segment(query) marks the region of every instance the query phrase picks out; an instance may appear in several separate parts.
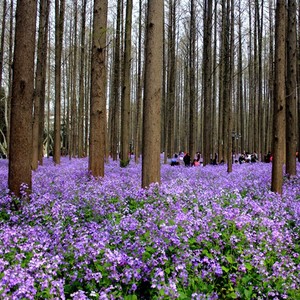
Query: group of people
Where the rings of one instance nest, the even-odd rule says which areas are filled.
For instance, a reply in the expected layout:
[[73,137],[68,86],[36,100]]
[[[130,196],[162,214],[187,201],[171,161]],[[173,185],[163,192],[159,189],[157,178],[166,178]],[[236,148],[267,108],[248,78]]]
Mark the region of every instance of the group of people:
[[200,160],[201,158],[200,152],[197,152],[193,160],[188,152],[186,153],[180,152],[179,154],[175,153],[171,160],[171,166],[173,166],[180,165],[182,160],[182,162],[186,167],[195,166],[200,166],[201,162]]
[[254,163],[258,161],[258,156],[256,152],[254,152],[251,154],[247,152],[242,153],[239,157],[238,161],[240,164],[245,163]]

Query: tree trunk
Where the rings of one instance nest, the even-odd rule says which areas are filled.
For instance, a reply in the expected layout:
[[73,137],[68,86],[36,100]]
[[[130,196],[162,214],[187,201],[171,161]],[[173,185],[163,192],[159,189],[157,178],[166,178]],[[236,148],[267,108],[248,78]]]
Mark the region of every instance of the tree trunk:
[[190,9],[190,48],[189,75],[190,95],[190,99],[189,122],[189,150],[188,150],[191,157],[193,158],[195,154],[195,140],[196,122],[195,124],[196,116],[196,90],[195,92],[196,87],[195,72],[196,49],[196,32],[195,7],[194,0],[191,0]]
[[285,140],[285,113],[286,109],[285,96],[285,23],[285,0],[277,0],[275,23],[275,70],[274,93],[274,114],[273,137],[273,145],[272,180],[271,189],[273,192],[282,193],[283,175],[283,167]]
[[50,1],[46,0],[40,0],[40,13],[39,24],[38,41],[37,58],[37,62],[35,83],[34,104],[33,125],[33,129],[32,162],[32,169],[35,170],[38,168],[38,161],[43,162],[39,151],[43,149],[44,121],[45,95],[46,72],[47,56],[48,32],[49,9],[50,7]]
[[204,126],[203,130],[204,134],[204,139],[203,143],[204,147],[203,158],[203,166],[210,164],[211,152],[212,148],[211,144],[212,128],[212,121],[211,117],[212,107],[212,74],[211,70],[212,62],[211,52],[212,18],[212,0],[205,0],[204,13],[204,32],[203,43],[206,47],[203,47],[203,80],[204,88],[203,86],[204,102]]
[[4,0],[3,3],[2,25],[1,37],[0,50],[0,90],[2,87],[2,82],[3,64],[3,58],[4,44],[4,40],[6,27],[6,23],[7,5],[7,0]]
[[139,163],[140,152],[141,130],[141,113],[142,91],[142,70],[141,72],[142,67],[141,54],[142,56],[141,50],[142,52],[142,0],[139,0],[139,26],[138,33],[138,60],[137,81],[136,102],[136,125],[134,142],[135,146],[134,145],[134,150],[135,164]]
[[289,0],[288,2],[287,43],[287,65],[286,88],[286,173],[290,176],[296,176],[296,161],[295,157],[296,149],[297,136],[296,125],[297,93],[297,80],[296,76],[297,72],[296,33],[296,13],[297,9],[295,0]]
[[113,74],[112,98],[110,110],[110,117],[111,125],[110,123],[111,132],[110,141],[111,145],[110,146],[111,150],[110,150],[113,160],[117,160],[118,146],[118,142],[119,120],[119,106],[120,100],[119,102],[120,92],[120,51],[121,45],[120,47],[121,35],[121,0],[117,0],[117,12],[116,29],[114,57],[113,68],[114,69]]
[[85,44],[86,16],[86,12],[87,0],[82,0],[81,26],[81,39],[80,58],[79,93],[78,116],[78,157],[82,157],[86,156],[86,154],[84,148],[84,112],[85,96],[84,81],[85,73],[84,75],[85,57]]
[[15,44],[13,74],[13,81],[11,111],[10,144],[10,151],[8,185],[10,192],[19,197],[24,194],[20,190],[21,185],[26,184],[24,193],[30,193],[32,184],[31,164],[32,154],[32,101],[34,86],[34,62],[35,42],[37,1],[33,0],[17,0],[16,17]]
[[129,149],[130,139],[130,130],[129,132],[130,124],[130,111],[131,81],[131,46],[132,17],[132,0],[127,0],[126,13],[125,39],[124,61],[123,76],[122,98],[121,109],[121,146],[120,167],[126,167],[129,163],[129,153],[131,149]]
[[91,75],[90,123],[90,134],[89,157],[89,170],[94,177],[104,177],[105,146],[106,128],[106,49],[107,13],[108,5],[107,0],[94,0],[94,7],[93,34],[92,57],[91,66],[92,64]]
[[175,47],[176,43],[175,39],[176,35],[175,36],[176,30],[176,2],[173,0],[169,0],[169,14],[168,37],[168,60],[167,94],[166,96],[167,100],[167,107],[166,111],[167,117],[167,122],[166,126],[167,130],[166,138],[167,144],[167,153],[168,157],[172,157],[175,151],[174,147],[175,139],[175,131],[174,133],[175,121],[174,119],[175,115],[175,87],[176,77]]
[[61,63],[63,34],[64,28],[64,20],[65,4],[65,0],[55,0],[55,98],[54,129],[54,140],[53,159],[55,164],[60,164],[61,146],[61,87],[61,71],[62,65]]
[[160,183],[160,159],[161,125],[161,112],[162,90],[162,75],[163,53],[163,2],[159,0],[148,0],[146,36],[145,61],[144,101],[143,126],[143,142],[142,151],[143,155],[142,164],[142,187],[149,187],[150,184],[156,182]]

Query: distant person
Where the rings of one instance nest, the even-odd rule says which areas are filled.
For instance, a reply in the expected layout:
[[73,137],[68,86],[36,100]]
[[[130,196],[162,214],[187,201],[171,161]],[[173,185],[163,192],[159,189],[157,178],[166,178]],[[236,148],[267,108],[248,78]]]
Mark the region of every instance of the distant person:
[[265,157],[265,161],[266,163],[270,163],[271,161],[271,152],[269,151],[267,155]]
[[238,158],[240,164],[244,163],[245,162],[245,158],[243,154],[239,156],[239,160]]
[[199,166],[200,166],[200,162],[198,161],[196,160],[198,159],[194,159],[192,165],[192,166],[196,166],[194,167]]
[[188,152],[187,152],[184,157],[183,159],[185,166],[190,166],[191,162],[191,158]]
[[171,160],[171,166],[174,166],[179,165],[178,157],[179,156],[175,153],[172,159]]

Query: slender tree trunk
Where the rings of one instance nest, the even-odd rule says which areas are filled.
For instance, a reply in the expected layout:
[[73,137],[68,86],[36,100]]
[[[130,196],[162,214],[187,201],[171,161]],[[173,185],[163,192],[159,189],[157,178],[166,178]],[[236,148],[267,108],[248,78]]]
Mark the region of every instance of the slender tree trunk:
[[296,0],[289,0],[288,2],[287,43],[287,65],[286,88],[286,173],[291,176],[296,176],[296,161],[295,156],[296,150],[297,136],[296,125],[297,93],[297,80],[296,75],[297,71],[296,30]]
[[78,142],[78,131],[77,104],[77,87],[76,89],[77,81],[77,63],[78,65],[77,58],[77,17],[78,13],[77,8],[77,0],[73,0],[74,18],[74,31],[73,52],[73,56],[71,68],[72,70],[72,79],[71,88],[72,86],[71,99],[71,133],[70,137],[72,142],[71,141],[70,157],[76,157],[77,154],[78,156],[78,146],[77,148]]
[[55,0],[55,98],[54,129],[54,144],[53,159],[55,164],[60,164],[61,146],[61,69],[62,47],[64,24],[65,0]]
[[212,146],[211,148],[212,122],[211,116],[212,106],[212,74],[211,69],[212,61],[211,52],[212,16],[212,0],[205,0],[204,5],[204,39],[203,43],[206,47],[203,47],[203,76],[204,92],[203,90],[204,98],[204,138],[203,145],[204,143],[203,162],[204,167],[210,163],[211,152]]
[[139,20],[138,47],[138,60],[137,81],[136,102],[137,107],[136,110],[136,119],[135,140],[134,138],[135,144],[134,150],[135,158],[135,164],[139,163],[140,151],[141,130],[140,126],[141,122],[141,118],[142,86],[142,77],[141,79],[142,74],[141,70],[142,64],[141,58],[142,52],[141,54],[142,48],[142,0],[139,0]]
[[282,194],[283,174],[283,167],[285,140],[285,114],[286,110],[285,95],[285,30],[285,17],[285,0],[277,0],[275,23],[275,71],[274,94],[274,114],[273,137],[273,148],[272,177],[271,191]]
[[110,139],[111,143],[111,153],[113,160],[117,160],[118,144],[119,117],[119,113],[120,81],[120,53],[121,43],[120,45],[121,37],[121,0],[117,0],[117,10],[116,31],[115,42],[114,63],[113,61],[114,67],[113,81],[112,92],[112,104],[110,109],[111,117],[110,116],[111,124],[110,126],[111,130],[111,135]]
[[8,158],[9,156],[10,134],[10,121],[11,109],[12,89],[13,84],[12,82],[12,78],[13,54],[13,14],[14,10],[13,1],[11,1],[10,10],[10,16],[9,37],[9,56],[8,54],[9,66],[8,75],[9,87],[7,103],[7,143],[8,147],[7,152]]
[[194,0],[191,0],[190,5],[190,50],[189,73],[190,94],[189,127],[189,152],[192,159],[195,154],[195,135],[196,127],[195,129],[196,111],[196,94],[195,90],[196,88],[195,71],[196,49],[196,30],[195,9],[195,5]]
[[226,4],[225,0],[222,0],[222,11],[221,16],[222,20],[221,21],[222,25],[221,34],[220,56],[219,67],[219,110],[218,119],[219,117],[218,123],[219,133],[218,152],[218,156],[219,162],[225,161],[225,154],[224,150],[225,148],[224,141],[225,143],[224,128],[224,120],[223,116],[224,112],[224,101],[223,101],[225,85],[224,82],[224,77],[225,71],[224,67],[225,57],[225,47],[226,31],[225,33],[226,26],[225,28],[226,22]]
[[174,147],[175,137],[174,126],[175,128],[175,119],[174,121],[175,113],[175,84],[176,76],[175,78],[176,73],[175,50],[176,40],[175,42],[176,34],[176,2],[173,0],[169,0],[169,14],[168,37],[168,65],[167,95],[166,94],[167,100],[167,108],[166,113],[168,117],[167,122],[168,120],[167,127],[167,154],[171,158],[175,151]]
[[4,40],[6,27],[6,23],[7,5],[7,0],[5,0],[3,1],[3,5],[2,25],[1,37],[0,52],[0,90],[2,86],[2,82],[3,64],[3,58],[4,44]]
[[88,169],[94,177],[104,177],[105,146],[106,128],[106,45],[107,17],[108,4],[107,0],[94,0],[94,7],[93,34],[92,57],[91,82],[90,127],[89,163]]
[[[228,0],[227,8],[228,14],[228,18],[230,18],[230,42],[228,51],[229,59],[229,71],[227,76],[229,76],[228,80],[226,80],[228,88],[228,99],[226,105],[228,108],[228,114],[227,118],[228,124],[227,134],[228,146],[227,151],[228,149],[227,156],[227,172],[232,172],[232,166],[234,158],[233,159],[234,149],[233,144],[236,137],[235,133],[232,132],[233,128],[232,104],[233,103],[232,98],[233,83],[234,65],[234,0]],[[225,71],[226,69],[227,67],[225,67]],[[226,62],[225,65],[226,66]]]
[[[45,97],[46,69],[47,59],[48,26],[49,10],[50,6],[50,2],[47,0],[40,0],[40,15],[39,22],[38,43],[37,56],[36,79],[35,77],[36,84],[34,96],[34,104],[33,125],[33,129],[32,162],[32,169],[35,170],[38,168],[38,161],[43,162],[39,151],[43,150],[44,119]],[[40,132],[42,129],[42,134]]]
[[129,156],[130,148],[129,150],[130,138],[130,133],[129,129],[130,121],[130,111],[131,81],[131,42],[132,20],[132,0],[127,0],[126,13],[125,39],[124,61],[123,76],[122,98],[121,109],[121,152],[120,163],[121,167],[126,167],[129,163]]
[[85,57],[85,42],[86,12],[87,0],[82,0],[81,26],[81,40],[80,59],[79,92],[79,96],[78,119],[78,157],[84,157],[86,154],[84,150],[84,108],[85,98],[84,79],[85,73],[84,75]]
[[32,101],[34,86],[34,62],[35,44],[37,0],[17,0],[16,17],[15,44],[13,74],[12,103],[11,104],[10,151],[8,182],[9,191],[19,197],[23,194],[20,191],[21,185],[26,184],[25,192],[30,194],[32,183],[31,163],[32,155]]
[[143,143],[142,176],[142,187],[149,187],[150,184],[156,182],[160,183],[160,163],[161,121],[162,81],[163,49],[163,2],[159,0],[148,0],[147,20],[145,58],[144,110],[143,119]]

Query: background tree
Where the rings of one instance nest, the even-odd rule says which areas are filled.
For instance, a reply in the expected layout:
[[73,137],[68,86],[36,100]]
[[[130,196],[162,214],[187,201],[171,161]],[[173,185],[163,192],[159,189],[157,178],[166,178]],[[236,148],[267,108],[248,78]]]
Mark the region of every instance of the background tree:
[[7,5],[7,0],[5,0],[3,1],[2,22],[1,26],[2,28],[1,34],[0,49],[0,90],[2,87],[2,82],[3,64],[3,59],[4,53],[3,55],[4,47],[4,41],[6,26]]
[[285,43],[286,37],[285,33],[286,27],[286,9],[284,0],[277,0],[275,20],[275,70],[274,93],[274,114],[273,137],[273,147],[272,180],[271,189],[273,192],[282,193],[283,175],[283,166],[285,142],[285,115],[286,109],[285,96]]
[[89,156],[89,170],[94,177],[104,177],[104,171],[105,150],[106,124],[106,49],[107,45],[106,41],[107,21],[107,0],[94,0],[93,40],[92,49],[91,89],[90,108],[90,133]]
[[163,2],[159,0],[148,0],[147,18],[146,37],[145,60],[145,72],[144,91],[143,124],[142,177],[142,187],[147,187],[152,183],[156,182],[160,183],[160,143],[161,125],[160,127],[162,92],[162,74],[163,52]]
[[64,25],[65,0],[55,0],[55,103],[54,126],[54,140],[53,159],[56,164],[60,164],[61,146],[61,80],[61,71],[62,53]]
[[84,87],[85,69],[85,48],[86,16],[86,12],[87,0],[82,0],[81,24],[81,30],[80,45],[81,43],[80,51],[80,55],[79,88],[79,94],[78,117],[78,157],[84,157],[86,154],[84,150],[84,113],[85,95],[86,95]]
[[131,48],[132,14],[132,0],[127,0],[126,11],[125,39],[125,45],[123,63],[123,73],[122,80],[123,82],[122,87],[121,110],[121,150],[120,165],[125,168],[129,163],[129,157],[128,155],[131,149],[129,149],[130,139],[130,131],[129,133],[130,125],[130,113],[131,79],[131,59],[132,61],[131,52]]
[[287,37],[287,55],[286,53],[287,61],[286,90],[286,173],[292,176],[296,175],[296,161],[295,157],[296,149],[297,138],[296,129],[296,123],[297,95],[297,72],[296,67],[297,63],[296,42],[296,0],[288,0]]
[[196,23],[195,8],[195,4],[194,0],[190,0],[190,42],[189,49],[190,53],[189,62],[189,116],[189,132],[188,151],[193,159],[195,152],[195,136],[196,130],[195,126],[196,122],[196,83],[195,72],[196,72],[195,68],[196,54]]
[[11,105],[10,148],[9,170],[8,179],[8,186],[11,192],[18,197],[21,196],[20,187],[23,183],[27,185],[26,191],[30,193],[32,182],[31,167],[32,151],[32,101],[34,86],[34,62],[37,2],[34,0],[18,0],[16,10],[15,48],[14,53],[12,101]]
[[36,66],[35,87],[34,96],[33,98],[34,102],[33,125],[33,132],[32,159],[32,169],[35,170],[38,168],[38,161],[42,165],[43,153],[44,122],[45,102],[45,95],[46,73],[47,53],[48,31],[48,27],[50,4],[50,0],[40,0],[39,16],[38,42],[37,49],[37,62]]
[[212,0],[204,0],[204,28],[203,45],[206,45],[203,48],[203,88],[204,108],[205,106],[204,115],[204,138],[203,145],[204,143],[203,161],[203,165],[209,164],[212,152],[211,140],[212,130],[211,122],[212,122],[211,116],[212,110],[212,57],[211,53],[212,33]]

